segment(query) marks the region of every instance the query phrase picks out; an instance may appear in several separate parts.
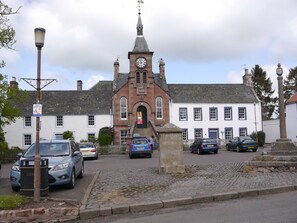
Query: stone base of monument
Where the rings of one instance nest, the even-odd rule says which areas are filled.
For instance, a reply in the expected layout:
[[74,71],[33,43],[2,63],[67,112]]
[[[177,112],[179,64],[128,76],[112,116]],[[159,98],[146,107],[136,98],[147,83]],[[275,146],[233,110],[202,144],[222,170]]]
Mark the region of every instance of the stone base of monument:
[[177,173],[184,173],[185,171],[185,167],[183,163],[183,151],[182,130],[178,127],[172,123],[168,123],[162,127],[158,128],[159,140],[159,173],[166,173],[170,174]]
[[289,139],[278,139],[272,146],[271,151],[268,152],[261,155],[255,155],[251,161],[247,161],[244,163],[243,172],[285,172],[285,171],[289,172],[293,172],[297,171],[297,148],[295,144]]

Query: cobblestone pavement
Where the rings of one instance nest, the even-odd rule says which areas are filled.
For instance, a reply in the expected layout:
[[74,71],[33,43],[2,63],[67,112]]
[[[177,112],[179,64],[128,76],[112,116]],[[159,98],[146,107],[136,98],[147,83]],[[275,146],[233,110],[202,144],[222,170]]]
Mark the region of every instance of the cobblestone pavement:
[[108,206],[113,206],[131,204],[146,201],[146,202],[170,199],[175,199],[193,196],[204,195],[227,192],[248,190],[253,189],[262,189],[270,187],[276,187],[293,185],[297,185],[297,172],[267,173],[242,173],[243,163],[220,163],[208,165],[196,165],[186,166],[186,172],[183,174],[159,174],[157,167],[146,168],[142,169],[135,169],[107,170],[101,171],[93,186],[85,208],[90,209]]

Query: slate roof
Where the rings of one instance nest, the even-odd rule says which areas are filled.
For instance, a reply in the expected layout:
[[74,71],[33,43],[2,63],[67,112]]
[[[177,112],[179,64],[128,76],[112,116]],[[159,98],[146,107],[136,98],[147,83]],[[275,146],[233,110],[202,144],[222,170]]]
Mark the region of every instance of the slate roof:
[[[109,114],[112,107],[113,85],[113,81],[100,81],[89,90],[85,90],[79,91],[75,90],[71,91],[42,91],[42,96],[41,103],[43,107],[43,115],[51,115],[55,116],[60,115],[86,115]],[[160,78],[161,75],[155,74],[155,83],[165,90],[168,89],[170,96],[174,103],[253,103],[258,101],[251,88],[241,84],[166,84],[166,80]],[[22,111],[24,116],[32,116],[33,105],[36,101],[36,91],[27,91],[29,97],[26,103],[18,106]],[[122,79],[119,79],[119,85],[128,83],[124,80],[128,79],[128,74],[122,74]]]
[[242,84],[168,84],[170,96],[174,103],[251,103],[258,102],[258,100],[251,88],[246,86]]
[[[42,97],[41,101],[42,107],[42,111],[43,115],[86,115],[105,114],[109,114],[111,109],[112,101],[112,81],[101,81],[92,88],[93,89],[88,90],[78,91],[42,91]],[[36,91],[27,91],[28,95],[28,101],[24,104],[19,106],[21,109],[24,116],[32,116],[33,105],[36,101]]]
[[[128,84],[129,74],[127,73],[119,73],[119,74],[118,78],[116,82],[116,86],[115,90],[116,92],[120,90],[127,82]],[[155,74],[153,74],[154,76],[154,82],[162,89],[166,92],[168,91],[167,82],[166,84],[166,79],[163,79],[161,78],[159,73]]]

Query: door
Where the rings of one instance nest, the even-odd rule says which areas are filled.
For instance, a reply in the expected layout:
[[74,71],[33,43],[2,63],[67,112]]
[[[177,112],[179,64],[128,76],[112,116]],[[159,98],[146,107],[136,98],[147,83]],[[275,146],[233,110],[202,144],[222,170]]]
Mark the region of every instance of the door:
[[218,139],[219,137],[219,129],[209,129],[209,138],[211,138]]
[[139,106],[137,109],[137,128],[147,128],[147,110],[145,106]]

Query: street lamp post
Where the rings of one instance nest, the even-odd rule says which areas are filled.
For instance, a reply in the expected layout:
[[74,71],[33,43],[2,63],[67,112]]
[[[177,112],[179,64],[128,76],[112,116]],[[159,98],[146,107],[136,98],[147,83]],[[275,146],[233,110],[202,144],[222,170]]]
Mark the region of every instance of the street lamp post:
[[[40,134],[40,116],[36,116],[36,152],[34,162],[34,201],[36,202],[40,202],[40,152],[39,148]],[[37,104],[40,104],[40,99],[41,99],[40,95],[41,87],[40,89],[41,68],[41,49],[44,45],[45,31],[47,31],[43,28],[35,28],[34,33],[35,31],[35,44],[37,48],[38,53],[37,60],[37,86],[36,91],[37,89],[37,95],[36,100]]]
[[286,131],[285,114],[284,98],[283,89],[283,80],[282,73],[283,75],[283,70],[280,63],[278,63],[276,70],[276,74],[278,75],[277,80],[278,78],[278,84],[279,102],[279,113],[280,131],[280,138],[282,139],[286,139],[287,137]]

